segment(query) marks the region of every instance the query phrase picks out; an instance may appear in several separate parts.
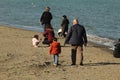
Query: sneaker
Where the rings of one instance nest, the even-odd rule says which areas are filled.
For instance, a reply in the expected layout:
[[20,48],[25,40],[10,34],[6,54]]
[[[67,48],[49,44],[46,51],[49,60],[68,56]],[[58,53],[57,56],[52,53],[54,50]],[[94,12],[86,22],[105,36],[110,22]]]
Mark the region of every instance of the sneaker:
[[54,63],[53,65],[56,66],[58,65]]
[[58,63],[57,65],[62,65]]

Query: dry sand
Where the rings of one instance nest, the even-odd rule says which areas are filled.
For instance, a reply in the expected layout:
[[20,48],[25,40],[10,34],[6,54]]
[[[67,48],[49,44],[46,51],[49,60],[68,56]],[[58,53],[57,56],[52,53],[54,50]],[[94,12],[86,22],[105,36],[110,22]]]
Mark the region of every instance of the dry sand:
[[[71,62],[70,55],[70,45],[66,45],[65,47],[62,47],[62,52],[59,59],[61,65],[57,67],[53,66],[53,64],[52,55],[49,55],[49,47],[40,43],[38,48],[34,48],[32,45],[32,44],[31,40],[34,34],[38,34],[42,39],[42,33],[38,32],[24,30],[20,29],[12,28],[4,26],[0,26],[0,80],[120,80],[120,59],[118,58],[114,58],[112,54],[112,51],[109,50],[105,47],[97,45],[94,45],[89,43],[87,47],[85,48],[84,49],[84,66],[81,66],[80,67],[78,57],[77,60],[77,65],[75,66],[70,66]],[[60,38],[58,40],[63,46],[64,39]]]

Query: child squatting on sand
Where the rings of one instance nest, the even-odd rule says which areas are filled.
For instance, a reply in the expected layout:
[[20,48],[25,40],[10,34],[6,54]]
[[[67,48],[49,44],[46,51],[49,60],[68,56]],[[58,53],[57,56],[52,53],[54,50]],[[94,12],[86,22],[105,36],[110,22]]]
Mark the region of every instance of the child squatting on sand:
[[32,44],[34,47],[38,47],[39,42],[40,44],[39,36],[38,35],[34,35],[32,39]]
[[53,65],[57,66],[58,64],[59,66],[59,55],[61,52],[61,47],[59,42],[57,42],[57,38],[54,38],[53,41],[50,46],[50,50],[49,53],[53,55],[53,59],[54,61]]

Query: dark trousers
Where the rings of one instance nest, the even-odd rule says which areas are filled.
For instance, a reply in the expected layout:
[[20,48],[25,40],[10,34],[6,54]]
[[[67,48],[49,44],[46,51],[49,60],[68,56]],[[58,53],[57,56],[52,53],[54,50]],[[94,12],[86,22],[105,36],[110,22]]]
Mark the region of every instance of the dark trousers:
[[44,39],[42,43],[44,44],[48,44],[49,46],[51,42],[47,40],[49,39],[47,37],[45,38]]
[[71,57],[72,65],[75,65],[76,63],[76,57],[77,51],[78,49],[79,61],[80,59],[80,64],[83,64],[83,46],[81,45],[72,45],[71,53]]
[[71,49],[71,56],[72,64],[75,65],[76,63],[76,50],[75,49]]

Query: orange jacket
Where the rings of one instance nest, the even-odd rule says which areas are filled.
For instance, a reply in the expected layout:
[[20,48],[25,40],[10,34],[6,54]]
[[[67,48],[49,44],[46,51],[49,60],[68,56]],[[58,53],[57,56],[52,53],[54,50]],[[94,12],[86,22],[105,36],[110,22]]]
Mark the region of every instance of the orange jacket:
[[61,53],[61,47],[59,42],[55,41],[53,41],[50,46],[50,52],[49,50],[50,54],[57,54]]

